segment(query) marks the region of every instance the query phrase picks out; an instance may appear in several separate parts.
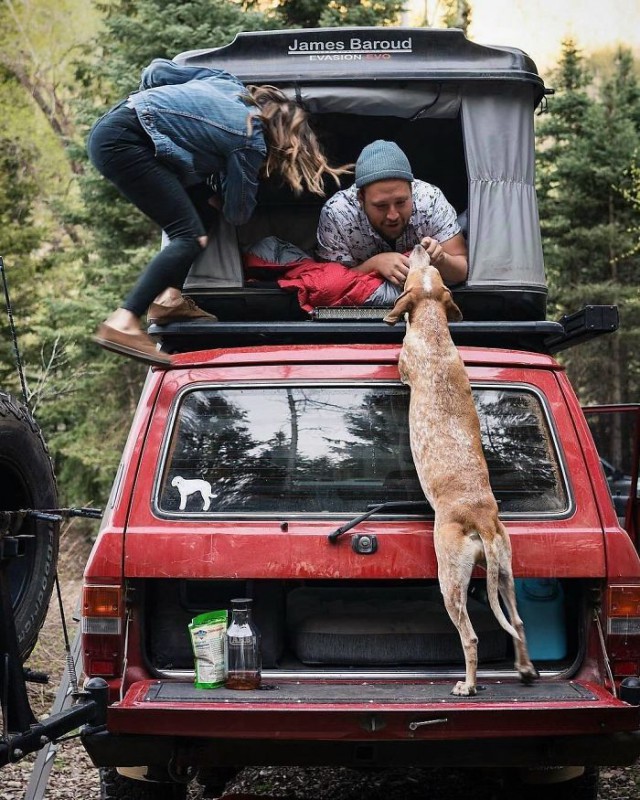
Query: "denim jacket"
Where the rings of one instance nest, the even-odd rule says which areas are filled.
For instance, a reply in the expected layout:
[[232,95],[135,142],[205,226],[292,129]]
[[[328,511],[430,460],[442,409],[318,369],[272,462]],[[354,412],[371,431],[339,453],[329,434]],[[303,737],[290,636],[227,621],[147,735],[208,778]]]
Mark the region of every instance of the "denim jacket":
[[248,92],[240,81],[227,72],[200,67],[180,66],[170,60],[156,59],[143,71],[140,90],[130,96],[127,104],[135,110],[141,124],[154,143],[157,158],[171,166],[186,185],[206,181],[217,186],[223,201],[222,213],[229,222],[238,226],[247,221],[255,208],[259,171],[266,157],[266,147],[261,120],[256,116],[257,110],[245,101]]

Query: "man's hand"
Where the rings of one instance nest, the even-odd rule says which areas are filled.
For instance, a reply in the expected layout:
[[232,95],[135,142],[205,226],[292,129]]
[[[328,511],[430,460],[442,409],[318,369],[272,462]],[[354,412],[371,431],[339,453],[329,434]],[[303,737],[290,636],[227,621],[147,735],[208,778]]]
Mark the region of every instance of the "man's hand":
[[403,254],[387,252],[376,255],[354,268],[361,272],[369,273],[374,272],[378,274],[386,280],[397,286],[402,287],[409,271],[409,258]]
[[422,245],[426,251],[430,258],[430,262],[433,266],[438,267],[440,266],[445,256],[445,252],[441,244],[436,239],[429,237],[424,237],[421,242]]
[[466,280],[468,272],[468,260],[466,243],[461,233],[442,243],[431,237],[424,237],[421,242],[431,260],[431,264],[439,270],[446,283],[453,284]]

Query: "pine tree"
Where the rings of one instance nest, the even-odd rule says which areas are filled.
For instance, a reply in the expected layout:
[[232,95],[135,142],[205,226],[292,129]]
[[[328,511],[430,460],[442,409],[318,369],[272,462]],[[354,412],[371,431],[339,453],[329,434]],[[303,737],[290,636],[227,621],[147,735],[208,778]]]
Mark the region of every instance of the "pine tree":
[[400,24],[400,16],[404,7],[404,0],[376,0],[370,3],[359,0],[349,0],[345,2],[341,0],[330,0],[323,10],[318,21],[320,27],[365,26],[391,26]]
[[446,9],[443,20],[445,27],[460,28],[467,35],[470,26],[472,21],[472,8],[471,3],[467,0],[447,0],[446,4]]
[[[360,26],[391,26],[401,24],[402,15],[408,10],[408,3],[404,0],[332,0],[277,0],[276,9],[286,27],[302,28]],[[440,26],[461,28],[466,34],[471,23],[472,7],[468,0],[425,0],[423,18],[420,26]]]
[[589,303],[619,304],[621,327],[619,332],[566,352],[564,361],[584,402],[618,402],[638,397],[640,307],[636,277],[640,268],[640,257],[633,240],[634,208],[627,198],[632,182],[631,165],[640,144],[639,91],[631,54],[623,49],[617,52],[610,77],[599,80],[589,72],[575,42],[568,41],[563,44],[562,58],[555,78],[557,94],[550,104],[550,116],[539,127],[539,166],[538,189],[544,250],[549,281],[551,314],[570,313]]
[[[32,146],[8,135],[0,135],[0,254],[3,258],[4,270],[4,280],[9,291],[15,326],[22,330],[28,329],[28,320],[34,309],[39,293],[33,289],[38,260],[32,255],[42,239],[43,231],[33,218],[38,190],[38,185],[33,164],[35,159]],[[20,388],[8,318],[3,314],[0,326],[2,333],[0,340],[0,384],[4,391],[19,392]],[[4,300],[4,286],[1,286],[0,293]]]
[[276,9],[285,27],[305,28],[359,26],[385,26],[398,25],[405,4],[403,0],[375,0],[371,2],[359,0],[292,0],[279,0]]

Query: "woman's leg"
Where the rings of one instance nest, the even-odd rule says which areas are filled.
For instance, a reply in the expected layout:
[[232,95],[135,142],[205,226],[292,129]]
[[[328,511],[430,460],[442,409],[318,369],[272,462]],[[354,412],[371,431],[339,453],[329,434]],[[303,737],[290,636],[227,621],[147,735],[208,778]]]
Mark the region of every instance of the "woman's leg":
[[153,143],[141,126],[134,111],[122,105],[98,122],[91,133],[88,145],[91,159],[98,170],[114,184],[125,197],[166,232],[170,242],[150,262],[122,305],[122,309],[137,317],[145,313],[152,301],[167,288],[181,289],[192,262],[206,243],[206,232],[197,210],[188,194],[175,173],[155,157]]
[[170,243],[147,267],[122,307],[113,312],[97,331],[94,340],[106,349],[152,364],[169,365],[172,361],[167,355],[158,351],[155,342],[141,330],[139,319],[157,295],[168,287],[181,288],[191,263],[206,241],[204,228],[196,210],[175,174],[155,158],[153,144],[140,125],[134,111],[121,104],[98,121],[90,133],[88,144],[89,155],[96,168],[142,211],[167,232],[171,238]]

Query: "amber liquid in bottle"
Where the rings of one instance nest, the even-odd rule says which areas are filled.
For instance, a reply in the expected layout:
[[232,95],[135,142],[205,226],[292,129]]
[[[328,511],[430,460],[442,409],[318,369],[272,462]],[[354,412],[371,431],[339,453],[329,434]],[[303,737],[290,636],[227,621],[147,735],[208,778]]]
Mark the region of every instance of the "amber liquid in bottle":
[[251,612],[252,600],[247,598],[239,598],[231,601],[231,619],[227,632],[227,657],[228,675],[224,686],[229,689],[248,690],[259,688],[261,681],[261,665],[260,642],[259,634],[252,620]]
[[245,690],[255,689],[259,688],[261,681],[261,676],[260,672],[249,672],[241,673],[237,671],[229,675],[225,683],[225,687],[230,689]]

